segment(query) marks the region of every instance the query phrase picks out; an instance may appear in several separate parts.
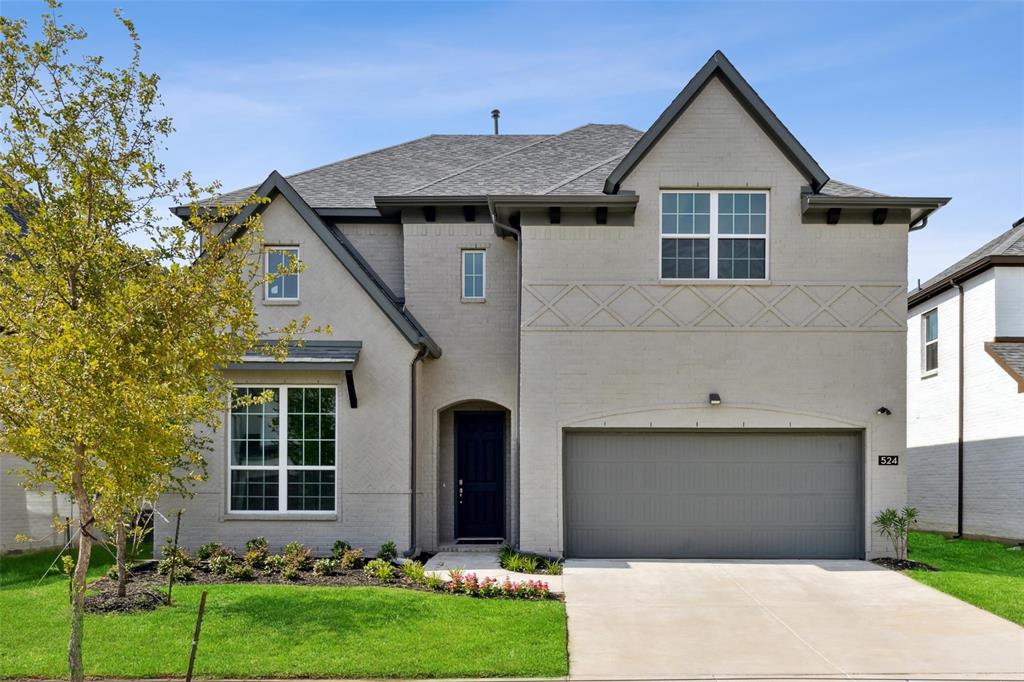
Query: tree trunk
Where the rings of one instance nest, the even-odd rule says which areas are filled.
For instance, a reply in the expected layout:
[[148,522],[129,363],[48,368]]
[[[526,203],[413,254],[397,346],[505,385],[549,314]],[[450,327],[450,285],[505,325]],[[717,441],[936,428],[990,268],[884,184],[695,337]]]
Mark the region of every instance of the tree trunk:
[[126,566],[126,544],[127,540],[126,525],[126,519],[119,519],[115,527],[116,556],[117,570],[117,595],[124,598],[126,595],[127,571]]
[[78,553],[71,582],[71,618],[68,648],[69,682],[84,682],[84,672],[82,660],[82,650],[86,580],[91,556],[92,542],[91,530],[92,512],[90,500],[84,485],[83,474],[85,463],[85,447],[77,443],[75,449],[76,455],[75,470],[73,476],[73,491],[78,509],[79,536],[78,545]]

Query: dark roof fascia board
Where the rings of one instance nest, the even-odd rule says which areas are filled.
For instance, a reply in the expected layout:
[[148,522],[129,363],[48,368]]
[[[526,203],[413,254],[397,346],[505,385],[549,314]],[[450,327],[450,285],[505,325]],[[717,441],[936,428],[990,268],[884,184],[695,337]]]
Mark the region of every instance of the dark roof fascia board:
[[910,292],[908,296],[908,310],[924,303],[939,294],[953,287],[955,283],[962,283],[996,266],[1015,267],[1024,267],[1024,256],[1006,255],[993,255],[984,257],[968,265],[940,281],[922,289]]
[[937,209],[947,204],[952,199],[948,197],[897,197],[893,196],[865,197],[841,197],[819,194],[815,195],[803,194],[804,213],[810,208],[816,206],[842,208],[928,208]]
[[[381,285],[379,279],[371,275],[372,269],[365,262],[353,255],[354,248],[339,230],[331,230],[294,189],[281,174],[274,170],[256,191],[256,195],[272,199],[279,195],[286,199],[293,208],[349,272],[365,291],[412,345],[425,347],[432,358],[441,357],[441,349],[409,312],[403,310]],[[230,222],[229,226],[241,226],[255,212],[264,210],[269,203],[249,205]]]
[[336,371],[340,372],[353,369],[355,365],[355,360],[287,361],[283,362],[272,359],[261,360],[251,359],[236,363],[231,363],[226,368],[230,370],[259,370],[282,371]]
[[379,206],[390,206],[394,207],[432,205],[476,205],[483,206],[487,205],[487,197],[483,195],[383,195],[374,197],[375,203]]
[[892,209],[911,209],[911,218],[907,226],[913,229],[919,229],[912,226],[924,227],[927,218],[938,209],[946,205],[952,199],[948,197],[906,197],[886,196],[854,197],[840,197],[828,195],[812,194],[806,192],[801,195],[801,202],[802,214],[806,213],[812,208],[867,209],[883,208]]
[[317,208],[313,210],[322,218],[340,218],[344,219],[355,218],[364,218],[373,219],[382,217],[381,212],[375,208],[353,208],[336,207],[332,208]]
[[639,200],[638,194],[616,194],[614,195],[492,195],[488,197],[489,204],[507,206],[609,206],[613,205],[628,206],[635,206]]
[[811,183],[816,192],[828,182],[829,177],[820,166],[742,76],[721,51],[716,51],[634,146],[606,179],[604,191],[608,194],[616,194],[621,183],[700,93],[713,77],[717,76],[736,97],[741,104],[790,160]]

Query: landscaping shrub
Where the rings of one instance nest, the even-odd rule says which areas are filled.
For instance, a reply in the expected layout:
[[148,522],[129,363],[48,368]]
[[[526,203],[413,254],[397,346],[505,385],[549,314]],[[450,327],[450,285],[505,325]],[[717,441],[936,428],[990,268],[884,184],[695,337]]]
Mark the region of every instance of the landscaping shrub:
[[560,575],[562,571],[562,565],[560,560],[543,557],[536,555],[517,552],[510,546],[504,545],[499,552],[499,564],[506,570],[521,573],[546,573],[550,575]]
[[294,565],[288,564],[281,570],[281,575],[286,579],[292,581],[298,581],[301,576],[300,572]]
[[398,552],[396,544],[390,541],[383,544],[376,556],[379,559],[388,562],[394,562],[398,556]]
[[332,556],[336,559],[341,559],[345,553],[352,549],[350,544],[347,541],[339,540],[333,544],[332,551]]
[[169,574],[172,565],[176,566],[175,571],[176,578],[180,580],[190,580],[192,577],[183,577],[186,573],[191,576],[191,569],[195,564],[195,560],[183,547],[174,548],[172,543],[169,540],[161,549],[161,553],[164,558],[158,562],[157,567],[158,574],[163,575]]
[[176,563],[175,576],[175,581],[190,581],[195,577],[191,566],[183,563],[179,560],[176,562],[171,558],[161,559],[157,564],[157,573],[160,575],[169,575],[172,563]]
[[366,575],[382,582],[389,582],[394,579],[396,572],[395,567],[387,561],[381,558],[377,558],[368,562],[363,570]]
[[881,535],[889,540],[892,545],[896,561],[906,560],[907,552],[907,543],[910,530],[916,523],[918,512],[915,507],[905,506],[902,510],[898,511],[892,508],[888,508],[878,513],[874,520],[873,524],[879,531]]
[[282,549],[282,552],[289,564],[299,570],[311,570],[315,558],[311,551],[300,542],[295,541],[285,544]]
[[414,582],[421,584],[425,582],[426,574],[423,564],[416,561],[410,561],[402,564],[401,568],[402,572],[406,578]]
[[321,576],[327,576],[333,574],[336,566],[336,560],[330,559],[319,559],[314,562],[312,572],[313,570],[314,575]]
[[445,585],[445,580],[438,575],[432,573],[427,575],[423,584],[427,587],[433,590],[443,590]]
[[287,558],[282,555],[269,555],[264,562],[264,566],[269,572],[276,573],[282,573],[288,564]]
[[226,570],[226,576],[233,581],[246,581],[254,579],[254,571],[252,565],[244,564],[230,564]]
[[460,571],[449,571],[450,579],[446,586],[446,590],[451,593],[487,598],[501,597],[515,599],[545,599],[551,596],[549,585],[542,581],[532,580],[513,582],[507,578],[500,582],[496,579],[491,577],[480,579],[473,573],[464,573]]
[[161,554],[164,559],[170,559],[175,556],[181,564],[189,566],[194,566],[196,562],[186,549],[180,546],[175,548],[171,540],[169,538],[161,549]]
[[[117,580],[118,576],[118,565],[115,563],[110,566],[106,574],[106,577]],[[140,562],[126,562],[126,569],[129,573],[140,566]]]
[[222,546],[220,543],[215,542],[211,542],[201,546],[197,549],[195,554],[198,559],[204,561],[208,560],[220,551]]
[[260,568],[264,565],[268,557],[268,549],[257,547],[252,549],[247,550],[244,556],[244,563],[249,566],[255,568]]
[[208,565],[210,572],[219,575],[225,575],[234,564],[234,559],[229,555],[221,554],[213,557],[209,560]]
[[344,551],[339,561],[339,567],[344,570],[349,570],[357,568],[363,557],[364,552],[362,548],[356,548]]
[[253,537],[245,543],[245,548],[247,552],[249,551],[261,549],[269,552],[269,545],[267,541],[264,537]]

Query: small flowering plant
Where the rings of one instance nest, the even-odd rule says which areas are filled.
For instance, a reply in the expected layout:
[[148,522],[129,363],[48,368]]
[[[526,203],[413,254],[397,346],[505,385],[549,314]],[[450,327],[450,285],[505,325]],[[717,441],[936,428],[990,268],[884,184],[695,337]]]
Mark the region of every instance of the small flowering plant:
[[497,578],[489,577],[480,578],[474,573],[465,573],[460,570],[456,569],[449,572],[450,579],[443,589],[454,594],[464,594],[484,598],[500,598],[537,600],[551,598],[551,592],[548,583],[538,580],[529,580],[513,582],[507,577],[500,583]]

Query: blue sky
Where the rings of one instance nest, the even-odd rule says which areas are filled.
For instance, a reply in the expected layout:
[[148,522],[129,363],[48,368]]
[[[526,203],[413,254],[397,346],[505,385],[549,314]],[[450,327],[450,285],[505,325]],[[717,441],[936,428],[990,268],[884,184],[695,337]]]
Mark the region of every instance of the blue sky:
[[[911,238],[910,281],[930,276],[1006,228],[1024,213],[1024,2],[584,3],[542,3],[152,2],[70,1],[63,15],[90,31],[90,50],[116,58],[126,53],[127,42],[111,11],[118,5],[136,22],[143,42],[145,67],[160,74],[166,107],[178,127],[164,158],[173,173],[191,168],[202,180],[219,179],[226,190],[257,183],[273,168],[286,174],[431,133],[487,133],[491,108],[501,108],[503,133],[555,133],[589,122],[620,122],[646,129],[714,50],[721,48],[832,177],[892,194],[953,196],[953,201]],[[43,3],[3,0],[3,15],[37,18]]]

